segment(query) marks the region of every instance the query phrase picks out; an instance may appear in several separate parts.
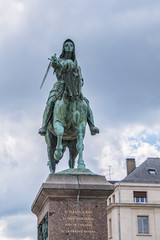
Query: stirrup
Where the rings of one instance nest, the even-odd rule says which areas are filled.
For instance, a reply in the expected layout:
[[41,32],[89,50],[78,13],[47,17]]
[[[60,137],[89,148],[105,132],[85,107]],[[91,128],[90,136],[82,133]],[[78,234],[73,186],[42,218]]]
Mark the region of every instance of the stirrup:
[[40,128],[38,132],[41,136],[45,136],[46,134],[46,129],[42,127],[43,128]]

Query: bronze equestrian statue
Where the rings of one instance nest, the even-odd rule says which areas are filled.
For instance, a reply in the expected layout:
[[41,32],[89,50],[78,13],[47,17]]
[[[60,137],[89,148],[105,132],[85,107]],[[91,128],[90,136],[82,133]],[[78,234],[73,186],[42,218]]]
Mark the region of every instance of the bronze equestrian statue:
[[71,39],[67,39],[64,43],[61,55],[57,59],[56,54],[52,57],[51,57],[47,72],[41,85],[41,88],[45,80],[47,74],[51,65],[54,69],[54,73],[56,74],[57,80],[49,94],[46,107],[43,115],[43,119],[42,128],[39,129],[39,134],[46,137],[45,138],[47,145],[48,157],[49,161],[48,163],[51,174],[55,172],[55,166],[63,156],[64,151],[68,146],[70,155],[69,160],[69,167],[74,169],[75,163],[75,159],[78,154],[78,164],[77,168],[81,169],[85,168],[83,157],[83,151],[84,147],[83,143],[83,139],[85,135],[85,132],[87,121],[92,135],[99,133],[99,129],[94,126],[93,114],[91,109],[89,105],[89,101],[83,96],[82,92],[83,80],[80,67],[78,65],[75,54],[75,44]]

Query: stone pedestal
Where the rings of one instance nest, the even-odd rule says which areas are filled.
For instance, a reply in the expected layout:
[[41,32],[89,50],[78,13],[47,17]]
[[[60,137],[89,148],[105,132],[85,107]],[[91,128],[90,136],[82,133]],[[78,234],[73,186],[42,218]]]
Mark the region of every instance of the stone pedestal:
[[43,183],[40,189],[32,206],[32,212],[37,216],[38,220],[38,240],[44,239],[53,240],[107,240],[107,198],[113,191],[113,186],[109,183],[107,181],[104,176],[80,174],[71,175],[69,174],[50,174],[47,179],[45,183]]

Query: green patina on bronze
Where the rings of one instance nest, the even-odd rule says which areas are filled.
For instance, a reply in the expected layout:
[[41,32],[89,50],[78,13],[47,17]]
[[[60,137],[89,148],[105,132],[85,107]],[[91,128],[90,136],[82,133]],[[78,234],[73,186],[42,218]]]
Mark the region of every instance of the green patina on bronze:
[[94,173],[88,169],[84,168],[86,169],[75,168],[73,169],[67,169],[60,172],[55,173],[57,174],[61,174],[74,175],[98,175]]
[[48,238],[48,214],[47,212],[43,219],[41,223],[39,224],[38,225],[38,240],[47,240]]
[[56,74],[57,80],[49,94],[46,107],[43,115],[43,119],[42,128],[38,130],[40,135],[45,136],[47,147],[48,157],[49,161],[48,162],[49,168],[51,173],[54,173],[56,165],[61,159],[67,147],[69,148],[69,167],[72,169],[75,165],[75,160],[78,155],[78,169],[85,169],[85,166],[83,158],[83,148],[84,150],[83,140],[85,135],[86,125],[88,123],[90,130],[92,135],[99,133],[99,129],[94,126],[94,122],[93,115],[91,108],[90,108],[88,99],[83,96],[82,92],[83,80],[80,68],[76,59],[75,52],[75,45],[73,41],[68,39],[64,42],[61,55],[57,59],[56,54],[50,59],[50,63],[48,67],[40,88],[42,87],[47,76],[49,70],[52,66],[54,69],[54,73]]

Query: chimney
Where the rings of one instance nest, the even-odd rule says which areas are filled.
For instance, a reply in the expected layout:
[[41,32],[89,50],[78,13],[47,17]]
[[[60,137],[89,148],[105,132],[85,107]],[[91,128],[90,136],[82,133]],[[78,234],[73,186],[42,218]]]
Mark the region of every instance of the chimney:
[[127,171],[127,175],[129,175],[136,167],[136,163],[134,158],[127,158],[126,161]]

